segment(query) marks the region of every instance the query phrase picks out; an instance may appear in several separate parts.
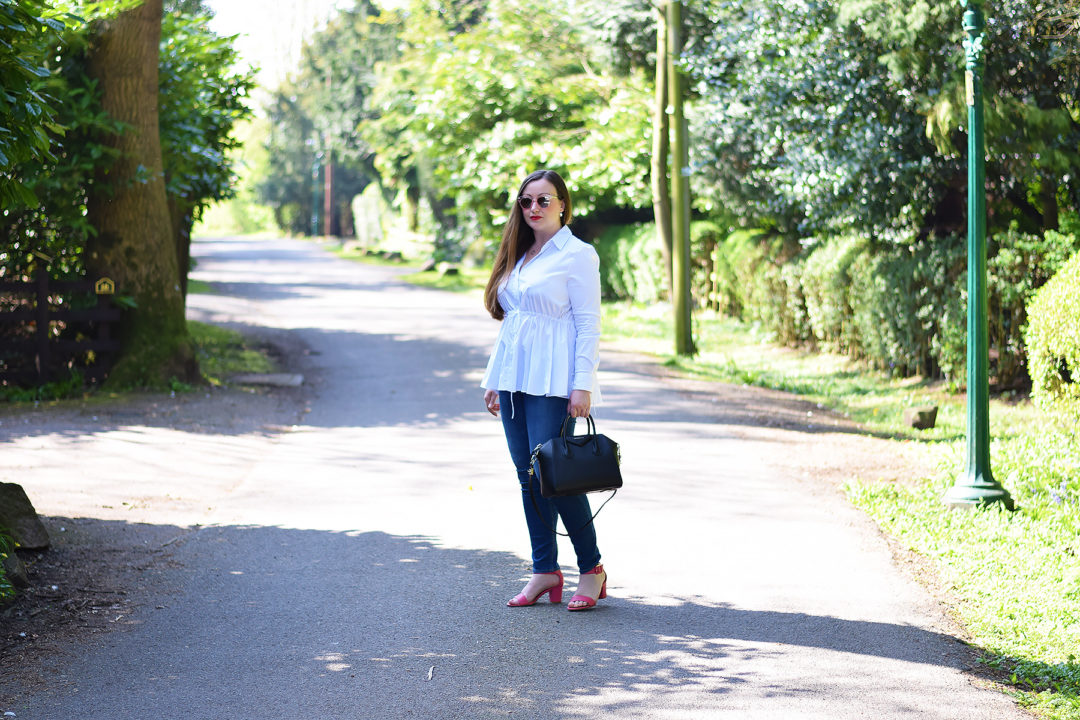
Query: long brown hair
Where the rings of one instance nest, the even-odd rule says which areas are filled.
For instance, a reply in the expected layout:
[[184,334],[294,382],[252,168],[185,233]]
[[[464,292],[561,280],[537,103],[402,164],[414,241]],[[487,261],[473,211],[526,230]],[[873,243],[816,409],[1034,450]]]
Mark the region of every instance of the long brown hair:
[[546,179],[555,187],[558,197],[564,204],[564,210],[559,222],[563,227],[572,220],[572,208],[571,199],[565,183],[561,176],[554,171],[541,169],[530,174],[522,181],[517,195],[514,199],[508,220],[504,228],[500,245],[495,258],[493,269],[485,290],[484,301],[485,307],[494,318],[501,321],[505,313],[498,301],[498,289],[504,279],[530,247],[535,238],[531,229],[524,221],[523,211],[518,201],[526,186],[537,180]]

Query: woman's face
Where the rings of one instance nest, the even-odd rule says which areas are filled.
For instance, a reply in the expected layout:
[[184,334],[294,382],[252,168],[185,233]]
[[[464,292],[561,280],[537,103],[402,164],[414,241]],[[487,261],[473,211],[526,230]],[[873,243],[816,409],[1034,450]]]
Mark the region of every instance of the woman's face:
[[[561,228],[561,215],[565,207],[564,201],[558,198],[557,192],[553,184],[545,178],[540,178],[527,184],[519,197],[519,202],[524,203],[523,199],[529,199],[529,207],[522,206],[521,210],[525,221],[535,233],[539,232],[551,236]],[[551,201],[546,208],[540,207],[540,203],[544,197]]]

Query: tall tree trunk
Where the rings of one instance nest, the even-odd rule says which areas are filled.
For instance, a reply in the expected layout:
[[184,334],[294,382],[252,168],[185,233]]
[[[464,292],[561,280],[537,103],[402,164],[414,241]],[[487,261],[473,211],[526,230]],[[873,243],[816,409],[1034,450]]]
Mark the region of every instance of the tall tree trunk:
[[88,58],[88,73],[99,82],[105,112],[129,126],[127,131],[104,140],[122,153],[110,176],[97,178],[88,197],[88,218],[98,234],[88,247],[87,267],[96,276],[109,276],[115,281],[118,292],[133,297],[136,307],[128,315],[123,328],[124,349],[110,376],[110,383],[123,386],[159,386],[174,378],[187,382],[198,380],[199,373],[186,326],[183,297],[178,279],[177,253],[164,182],[158,123],[158,68],[163,0],[146,0],[143,4],[96,25]]
[[677,355],[693,355],[696,351],[692,335],[691,312],[689,213],[690,205],[687,129],[683,109],[683,84],[678,65],[682,54],[682,0],[668,0],[668,80],[670,104],[670,127],[672,134],[671,202],[672,210],[672,275],[675,336],[675,350]]
[[193,209],[190,204],[179,197],[168,195],[167,200],[170,219],[171,232],[177,260],[177,274],[182,296],[186,302],[188,291],[188,275],[190,266],[191,238],[191,233],[193,226]]
[[334,197],[334,158],[332,149],[326,152],[326,162],[324,168],[323,206],[324,226],[324,235],[332,237],[340,237],[340,221],[336,213],[337,208]]
[[670,150],[668,104],[668,36],[666,11],[662,8],[658,11],[655,85],[655,97],[653,117],[653,135],[651,168],[654,220],[660,242],[665,276],[669,298],[673,298],[672,264],[671,200],[668,181],[669,166],[668,159]]

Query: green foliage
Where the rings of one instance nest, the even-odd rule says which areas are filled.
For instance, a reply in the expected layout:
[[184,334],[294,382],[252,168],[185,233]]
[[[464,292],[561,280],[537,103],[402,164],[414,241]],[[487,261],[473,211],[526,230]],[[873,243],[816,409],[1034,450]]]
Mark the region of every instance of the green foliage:
[[[715,291],[717,304],[737,310],[737,317],[762,326],[783,344],[796,345],[810,338],[810,329],[806,319],[806,308],[799,276],[801,267],[798,263],[799,246],[781,236],[746,231],[734,233],[719,243],[715,253],[714,263],[720,270],[720,280]],[[788,262],[796,263],[787,268]]]
[[[376,180],[413,232],[419,229],[420,216],[432,218],[436,259],[456,261],[482,238],[492,247],[506,215],[507,197],[524,174],[540,166],[558,169],[565,173],[579,214],[612,207],[640,207],[648,204],[649,94],[645,72],[628,68],[619,78],[592,68],[590,51],[569,4],[545,7],[545,23],[521,23],[520,5],[508,1],[440,3],[414,0],[395,12],[376,13],[367,0],[359,0],[354,8],[341,14],[309,43],[296,76],[279,87],[269,108],[271,165],[259,183],[261,197],[274,208],[280,226],[294,232],[307,232],[321,200],[321,166],[333,156],[338,196],[344,204]],[[629,2],[642,17],[650,13],[647,4]],[[352,229],[343,221],[338,229],[347,233]]]
[[186,233],[211,202],[232,197],[235,193],[235,177],[228,153],[239,146],[232,133],[236,123],[251,115],[245,101],[254,84],[254,71],[234,71],[239,59],[232,45],[234,38],[217,36],[209,29],[209,14],[189,15],[178,10],[163,17],[159,69],[159,125],[167,191],[173,203],[179,205],[185,227],[179,229]]
[[67,377],[60,380],[55,380],[39,385],[28,387],[9,385],[0,385],[0,401],[29,403],[33,403],[82,397],[86,392],[85,381],[82,374],[78,368],[70,367],[67,372]]
[[1080,247],[1078,236],[1064,234],[1051,230],[1035,233],[1022,233],[1015,222],[1008,230],[990,238],[987,283],[989,298],[989,335],[993,358],[991,373],[998,385],[1007,387],[1024,384],[1027,367],[1024,343],[1024,334],[1027,324],[1027,307],[1034,293],[1050,279]]
[[654,303],[666,294],[666,281],[663,276],[663,264],[661,260],[661,251],[655,227],[651,222],[633,225],[613,226],[603,231],[593,243],[600,258],[601,290],[604,298],[610,300],[629,300],[639,303]]
[[924,245],[906,246],[874,243],[858,236],[834,237],[809,244],[809,250],[778,236],[769,237],[742,232],[731,235],[717,248],[718,283],[717,298],[734,316],[759,325],[777,341],[788,346],[820,345],[898,375],[918,374],[934,378],[941,372],[953,382],[963,375],[965,312],[960,293],[965,265],[963,240],[953,235]]
[[696,138],[695,194],[702,209],[722,208],[736,215],[742,224],[792,235],[855,230],[873,234],[920,226],[948,186],[930,161],[933,151],[923,132],[924,122],[905,91],[890,85],[886,69],[877,61],[884,48],[857,25],[839,22],[835,3],[779,0],[730,2],[719,0],[705,3],[714,32],[690,51],[686,59],[700,95],[693,114],[692,136]]
[[[102,110],[98,85],[86,72],[86,53],[91,31],[86,21],[67,15],[67,23],[49,39],[51,51],[44,65],[48,75],[40,80],[41,93],[57,99],[52,122],[45,127],[52,152],[25,158],[10,170],[10,176],[38,198],[38,204],[9,207],[0,230],[0,277],[28,278],[43,263],[54,278],[80,277],[84,269],[82,253],[94,230],[87,221],[86,206],[88,188],[107,184],[117,153],[102,140],[125,129]],[[242,103],[252,83],[250,74],[231,72],[236,57],[229,38],[218,38],[210,32],[204,16],[186,17],[168,15],[164,18],[160,74],[161,100],[159,112],[164,162],[171,199],[184,205],[189,216],[196,216],[209,201],[231,195],[233,178],[226,152],[236,144],[229,136],[233,124],[247,112]],[[98,3],[81,10],[87,19],[105,18],[131,5],[131,0],[118,3]]]
[[312,232],[312,217],[322,213],[322,194],[327,164],[332,164],[336,203],[329,224],[323,217],[320,227],[324,234],[352,234],[351,200],[377,178],[373,165],[372,149],[360,130],[362,125],[377,115],[373,99],[377,65],[392,60],[397,54],[396,32],[400,29],[394,16],[380,13],[369,0],[357,0],[355,6],[338,14],[305,45],[297,73],[273,93],[266,109],[270,125],[267,141],[268,163],[257,179],[258,197],[274,209],[275,220],[281,229],[298,234]]
[[[238,331],[203,323],[188,321],[188,328],[200,367],[205,379],[213,385],[221,385],[230,375],[250,373],[268,373],[276,370],[276,364],[269,355],[265,346],[261,346],[247,339]],[[172,389],[182,391],[174,380]]]
[[[1080,50],[1074,38],[1053,31],[1053,20],[1064,15],[1067,4],[1061,0],[1002,0],[986,6],[985,67],[987,182],[991,209],[989,235],[1006,230],[1012,222],[1019,222],[1021,231],[1037,233],[1056,228],[1060,208],[1076,208],[1080,198],[1074,169],[1080,164]],[[960,41],[960,14],[953,0],[842,0],[841,15],[847,23],[858,24],[882,47],[882,61],[888,70],[891,85],[908,96],[926,120],[926,133],[933,141],[941,159],[959,156],[966,145],[967,107],[964,97],[963,54]]]
[[[13,598],[16,593],[14,587],[8,579],[3,564],[0,562],[0,605]],[[9,531],[0,525],[0,560],[5,559],[11,554],[15,552],[15,543]]]
[[[686,58],[701,96],[695,115],[699,172],[696,187],[702,209],[724,208],[736,214],[741,223],[804,236],[854,232],[889,241],[908,243],[963,232],[964,147],[966,122],[960,14],[954,0],[729,1],[715,0],[706,4],[714,29]],[[1060,212],[1079,205],[1075,168],[1080,165],[1079,52],[1077,43],[1048,35],[1045,20],[1063,3],[1005,0],[990,7],[986,38],[987,145],[991,235],[1018,221],[1024,233],[1056,229]]]
[[850,269],[852,282],[849,301],[853,310],[853,324],[858,334],[858,355],[876,366],[897,375],[918,375],[934,378],[941,371],[951,383],[956,383],[963,371],[964,335],[966,308],[961,302],[964,273],[965,243],[960,236],[945,236],[925,245],[876,248],[871,244],[854,260]]
[[54,117],[62,131],[51,132],[49,140],[55,150],[49,156],[26,159],[12,173],[41,201],[35,205],[9,209],[0,233],[0,269],[0,275],[17,278],[30,277],[43,262],[53,278],[80,278],[84,268],[82,253],[87,241],[95,233],[86,216],[87,191],[92,183],[108,184],[108,172],[118,157],[116,151],[101,141],[103,137],[123,131],[123,126],[110,118],[101,108],[97,82],[89,77],[85,69],[87,30],[83,24],[73,24],[66,28],[59,42],[63,51],[50,62],[51,75],[44,83],[50,96],[63,99],[57,106]]
[[858,354],[859,337],[852,321],[854,313],[851,303],[850,293],[852,264],[865,250],[865,239],[855,236],[833,237],[817,244],[803,264],[802,284],[810,330],[816,343],[827,350],[847,354]]
[[16,170],[21,163],[46,161],[51,158],[52,144],[50,133],[61,132],[54,118],[56,103],[46,92],[46,84],[51,74],[46,65],[50,47],[55,45],[57,36],[65,28],[58,11],[50,9],[43,0],[0,0],[0,211],[19,207],[37,205],[37,197]]
[[[508,195],[526,173],[540,166],[564,171],[578,214],[615,205],[641,205],[648,201],[648,116],[640,110],[648,104],[648,89],[640,72],[619,83],[609,76],[593,72],[571,12],[549,5],[544,23],[521,23],[519,6],[503,0],[493,1],[466,31],[458,32],[431,2],[416,1],[403,13],[402,56],[382,70],[376,93],[381,115],[363,130],[377,154],[376,165],[385,181],[397,187],[415,187],[428,203],[440,227],[438,254],[452,260],[477,236],[494,236],[493,229],[505,219]],[[523,62],[522,48],[531,49]]]
[[1075,430],[1080,419],[1080,304],[1076,303],[1080,295],[1080,254],[1077,254],[1064,265],[1053,278],[1036,293],[1028,309],[1030,321],[1027,332],[1027,337],[1033,398],[1038,405],[1063,420],[1066,426]]

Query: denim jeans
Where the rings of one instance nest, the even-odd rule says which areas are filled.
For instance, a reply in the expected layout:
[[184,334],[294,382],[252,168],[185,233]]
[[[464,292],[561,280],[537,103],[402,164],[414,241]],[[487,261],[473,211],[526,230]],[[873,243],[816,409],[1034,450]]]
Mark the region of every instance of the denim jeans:
[[[528,474],[532,452],[535,447],[558,435],[567,414],[568,399],[563,397],[536,396],[520,392],[499,391],[500,413],[511,457],[515,466],[522,492],[523,505],[532,547],[533,573],[550,573],[559,568],[557,557],[557,537],[554,530],[557,517],[561,517],[576,552],[579,572],[586,572],[593,569],[600,561],[594,525],[590,521],[591,509],[586,495],[551,498],[541,497],[539,482]],[[532,499],[528,488],[532,482]],[[542,515],[537,515],[537,506]]]

